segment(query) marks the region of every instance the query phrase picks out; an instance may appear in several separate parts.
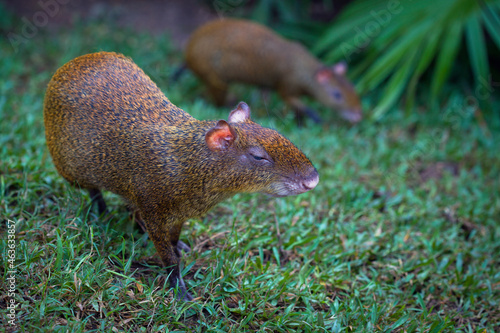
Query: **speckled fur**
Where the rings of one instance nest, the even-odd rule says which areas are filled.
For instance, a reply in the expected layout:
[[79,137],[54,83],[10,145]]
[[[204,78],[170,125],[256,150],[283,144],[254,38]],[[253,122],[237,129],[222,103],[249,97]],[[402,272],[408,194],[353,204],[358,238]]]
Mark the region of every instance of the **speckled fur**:
[[[186,65],[205,82],[216,104],[221,105],[225,102],[229,82],[238,82],[252,84],[276,90],[289,105],[298,113],[307,113],[307,107],[298,100],[299,96],[306,95],[311,96],[330,108],[349,113],[354,113],[361,117],[361,107],[359,98],[352,85],[345,76],[333,73],[327,85],[319,83],[315,78],[315,74],[322,68],[326,67],[300,44],[284,39],[266,27],[250,21],[233,19],[221,19],[210,22],[196,30],[189,39],[185,53]],[[331,96],[332,89],[337,89],[343,96],[341,101],[337,101]]]
[[[274,130],[264,128],[248,119],[240,123],[230,124],[238,137],[227,150],[214,152],[208,148],[205,139],[206,133],[216,125],[217,121],[199,121],[171,103],[152,81],[130,59],[115,53],[102,52],[78,57],[61,67],[54,75],[48,86],[44,104],[44,116],[47,144],[58,172],[70,183],[89,190],[108,190],[123,196],[128,203],[139,210],[149,234],[165,266],[169,266],[170,284],[181,286],[180,298],[190,299],[178,271],[179,258],[175,251],[183,222],[187,219],[203,214],[220,201],[239,192],[261,192],[276,196],[293,194],[295,185],[308,177],[317,177],[317,172],[305,155],[288,140]],[[257,146],[265,149],[273,163],[264,167],[249,159],[247,149]]]

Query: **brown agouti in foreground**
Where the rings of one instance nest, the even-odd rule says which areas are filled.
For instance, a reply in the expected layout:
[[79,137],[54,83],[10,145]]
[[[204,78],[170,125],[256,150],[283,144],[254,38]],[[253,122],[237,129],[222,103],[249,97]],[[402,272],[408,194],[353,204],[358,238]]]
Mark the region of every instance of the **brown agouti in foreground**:
[[360,100],[349,80],[345,76],[346,66],[343,62],[328,68],[298,43],[286,40],[264,26],[245,20],[223,19],[210,22],[197,29],[189,39],[185,54],[186,65],[206,84],[216,104],[220,106],[225,103],[229,83],[234,82],[246,83],[274,89],[280,94],[284,101],[292,107],[298,119],[308,114],[317,124],[322,120],[314,111],[301,102],[300,97],[307,94],[329,108],[338,110],[343,118],[353,123],[362,120]]
[[193,299],[186,289],[179,270],[180,249],[190,249],[178,239],[185,220],[202,214],[221,201],[239,192],[258,192],[277,197],[300,194],[315,188],[319,179],[317,171],[305,155],[288,140],[274,130],[264,128],[250,120],[250,109],[243,101],[229,114],[228,121],[199,121],[171,103],[145,73],[128,58],[115,53],[100,52],[79,57],[62,66],[54,75],[48,86],[44,104],[44,116],[47,144],[58,172],[70,183],[89,190],[101,213],[107,210],[100,190],[109,190],[122,196],[131,206],[139,211],[150,237],[168,272],[170,285],[174,288],[178,287],[177,297],[186,300]]

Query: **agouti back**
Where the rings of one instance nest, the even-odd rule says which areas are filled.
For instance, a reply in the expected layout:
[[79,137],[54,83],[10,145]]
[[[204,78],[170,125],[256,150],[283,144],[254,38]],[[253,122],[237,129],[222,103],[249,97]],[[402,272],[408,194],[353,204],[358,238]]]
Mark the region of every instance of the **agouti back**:
[[100,52],[79,57],[67,63],[56,72],[48,85],[44,105],[44,116],[47,144],[58,172],[73,185],[89,190],[101,213],[106,210],[100,190],[108,190],[122,196],[131,206],[139,211],[146,229],[167,269],[171,286],[178,289],[177,298],[191,300],[179,271],[180,250],[188,247],[178,239],[184,220],[203,214],[219,202],[239,192],[259,192],[278,197],[303,193],[315,187],[319,181],[318,173],[306,156],[287,139],[272,129],[264,128],[250,120],[250,109],[243,101],[229,114],[228,121],[199,121],[171,103],[143,71],[130,59],[115,53]]
[[286,40],[264,26],[245,20],[223,19],[210,22],[197,29],[189,39],[185,53],[186,64],[207,86],[216,104],[220,106],[225,103],[229,83],[236,82],[252,84],[276,90],[287,104],[291,106],[299,119],[304,115],[308,115],[316,122],[320,122],[320,117],[299,100],[302,95],[309,95],[329,108],[340,111],[341,117],[354,123],[362,119],[360,100],[349,80],[345,76],[346,66],[343,62],[330,67],[323,64],[298,43]]

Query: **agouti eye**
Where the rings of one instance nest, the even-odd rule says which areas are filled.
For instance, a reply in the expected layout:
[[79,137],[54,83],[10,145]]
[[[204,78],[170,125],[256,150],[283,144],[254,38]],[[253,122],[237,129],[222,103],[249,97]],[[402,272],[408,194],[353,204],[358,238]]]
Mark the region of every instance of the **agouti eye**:
[[261,163],[270,162],[271,160],[267,153],[264,149],[255,147],[253,147],[248,150],[248,155],[250,155],[253,160],[258,162]]
[[269,160],[265,157],[258,155],[250,153],[250,154],[253,158],[256,161],[269,162]]
[[332,93],[332,95],[337,101],[341,101],[343,99],[343,95],[342,94],[339,90],[335,89],[334,89]]

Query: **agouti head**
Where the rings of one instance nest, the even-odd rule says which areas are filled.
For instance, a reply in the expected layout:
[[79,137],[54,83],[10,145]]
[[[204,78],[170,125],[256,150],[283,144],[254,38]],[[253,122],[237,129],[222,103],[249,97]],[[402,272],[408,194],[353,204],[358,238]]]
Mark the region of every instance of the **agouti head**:
[[313,92],[316,98],[327,107],[334,109],[339,110],[341,117],[352,123],[358,123],[362,118],[362,114],[361,103],[353,85],[345,76],[347,69],[347,65],[341,62],[329,67],[326,66],[319,69],[315,74],[315,80],[318,86]]
[[205,138],[208,148],[214,153],[223,155],[224,164],[230,168],[224,172],[233,172],[238,177],[230,184],[224,184],[230,191],[241,192],[259,192],[278,197],[301,194],[314,188],[319,180],[318,173],[307,157],[287,139],[274,130],[262,127],[250,120],[250,109],[246,103],[240,102],[237,107],[229,115],[228,122],[221,120],[211,129],[207,133]]

